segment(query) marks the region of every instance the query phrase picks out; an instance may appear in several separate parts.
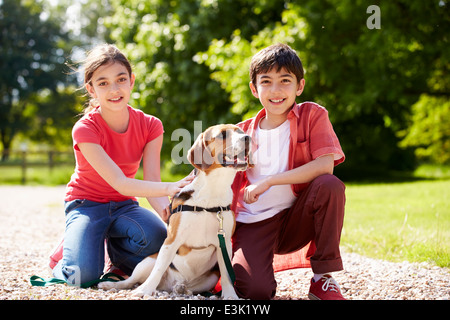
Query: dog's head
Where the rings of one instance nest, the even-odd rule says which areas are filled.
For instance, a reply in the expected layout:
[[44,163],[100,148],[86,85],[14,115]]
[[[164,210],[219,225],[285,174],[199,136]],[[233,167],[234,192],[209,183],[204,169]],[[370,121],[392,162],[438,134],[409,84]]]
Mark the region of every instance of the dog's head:
[[252,167],[250,152],[250,146],[251,138],[235,125],[229,124],[224,125],[218,125],[210,127],[200,134],[189,151],[187,157],[191,164],[196,168],[203,171],[208,171],[215,168],[228,167],[240,171],[245,171],[248,167]]

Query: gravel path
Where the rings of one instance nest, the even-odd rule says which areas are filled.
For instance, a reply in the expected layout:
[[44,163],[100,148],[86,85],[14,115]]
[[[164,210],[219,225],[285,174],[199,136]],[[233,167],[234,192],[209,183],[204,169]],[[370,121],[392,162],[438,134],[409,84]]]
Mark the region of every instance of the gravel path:
[[[49,277],[48,256],[61,237],[64,229],[63,199],[64,187],[0,186],[0,300],[57,299],[94,299],[98,300],[137,299],[130,295],[130,291],[105,291],[94,288],[88,289],[81,289],[64,285],[57,285],[49,287],[32,287],[29,282],[30,275],[39,275],[45,278]],[[450,270],[423,263],[396,263],[372,259],[343,251],[344,270],[333,275],[340,285],[344,296],[348,299],[357,300],[450,300]],[[277,273],[278,289],[276,299],[307,299],[311,271],[307,269],[297,269]],[[180,292],[176,294],[159,293],[145,299],[206,299],[200,296],[192,296],[187,293]]]

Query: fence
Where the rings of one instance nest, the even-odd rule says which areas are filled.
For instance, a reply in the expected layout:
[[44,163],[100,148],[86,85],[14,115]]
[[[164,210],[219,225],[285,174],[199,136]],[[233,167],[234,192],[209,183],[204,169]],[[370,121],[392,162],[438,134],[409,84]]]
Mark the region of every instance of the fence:
[[[23,184],[27,184],[27,175],[30,168],[47,168],[50,173],[57,167],[63,165],[67,165],[74,166],[75,162],[73,151],[39,150],[12,150],[6,154],[8,155],[7,159],[0,162],[0,169],[2,169],[2,177],[0,177],[0,182],[6,182],[13,183],[17,181]],[[20,177],[16,177],[18,173]]]

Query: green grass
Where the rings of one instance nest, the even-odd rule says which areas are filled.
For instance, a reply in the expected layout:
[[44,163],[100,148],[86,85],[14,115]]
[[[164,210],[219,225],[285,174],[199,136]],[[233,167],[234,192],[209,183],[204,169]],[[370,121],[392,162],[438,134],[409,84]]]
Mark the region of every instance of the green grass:
[[450,180],[434,180],[403,183],[377,184],[362,185],[354,184],[347,185],[346,196],[347,196],[346,211],[341,243],[346,249],[368,256],[395,261],[400,261],[404,260],[420,262],[427,261],[443,267],[450,267]]
[[[345,218],[341,244],[346,250],[372,257],[394,261],[402,261],[429,262],[442,267],[450,267],[450,167],[423,165],[416,171],[414,176],[399,179],[406,182],[376,183],[361,183],[347,182],[346,197],[347,197]],[[56,167],[52,170],[44,166],[36,167],[30,166],[27,170],[27,184],[34,185],[54,185],[67,183],[73,171],[73,165],[64,165]],[[21,171],[20,166],[0,166],[0,184],[21,184]],[[175,181],[183,178],[185,174],[172,174],[169,167],[165,166],[162,170],[162,181]],[[138,171],[137,177],[142,179],[142,171]],[[143,200],[141,204],[148,207],[147,201]]]
[[[67,184],[70,179],[70,177],[74,170],[74,165],[68,164],[59,165],[51,169],[47,166],[43,165],[35,166],[31,165],[26,168],[26,185],[49,185],[47,186]],[[0,166],[0,184],[22,184],[22,168],[19,166],[8,165],[6,166]]]

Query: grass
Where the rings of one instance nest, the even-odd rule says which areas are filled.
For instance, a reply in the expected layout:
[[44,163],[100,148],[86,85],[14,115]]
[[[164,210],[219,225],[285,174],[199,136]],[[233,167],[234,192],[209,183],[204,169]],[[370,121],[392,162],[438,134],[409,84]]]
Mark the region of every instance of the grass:
[[[63,165],[59,165],[51,169],[47,166],[43,165],[29,165],[26,170],[26,185],[46,185],[48,186],[66,184],[70,179],[70,177],[74,170],[74,165],[70,164],[65,164]],[[15,166],[13,165],[9,165],[5,166],[0,166],[0,184],[8,184],[13,185],[22,183],[22,169],[20,165]]]
[[363,255],[394,261],[430,262],[442,267],[450,267],[450,180],[428,180],[404,183],[376,184],[359,185],[355,184],[348,184],[346,194],[347,198],[345,219],[341,243],[345,248]]
[[[400,179],[401,182],[381,183],[363,183],[347,182],[346,197],[346,211],[342,236],[341,245],[347,250],[371,257],[395,261],[429,262],[442,267],[450,267],[450,167],[423,165],[417,169],[414,176]],[[67,183],[73,171],[73,165],[60,165],[51,170],[44,166],[35,167],[31,166],[27,169],[27,185],[54,185]],[[0,184],[21,184],[21,171],[20,166],[0,166]],[[162,170],[162,181],[174,181],[184,178],[183,174],[172,174],[169,167],[165,166]],[[144,206],[148,206],[147,201],[140,201]],[[142,178],[141,170],[136,177]]]

